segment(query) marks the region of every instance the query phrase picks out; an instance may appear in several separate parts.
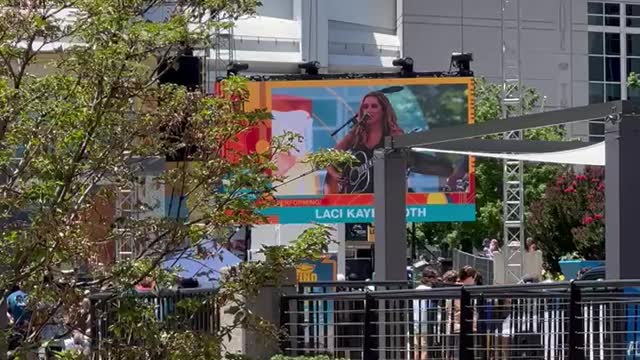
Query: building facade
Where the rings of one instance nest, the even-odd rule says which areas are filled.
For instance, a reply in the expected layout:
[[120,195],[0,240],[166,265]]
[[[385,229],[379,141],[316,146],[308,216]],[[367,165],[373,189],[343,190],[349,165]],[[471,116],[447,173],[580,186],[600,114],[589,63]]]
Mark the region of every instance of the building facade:
[[[510,28],[520,27],[519,47],[520,57],[520,78],[524,85],[536,89],[544,97],[539,112],[606,101],[639,98],[640,91],[627,89],[627,76],[631,71],[640,72],[640,0],[628,0],[607,2],[582,0],[511,0],[510,11],[503,10],[503,0],[263,0],[264,5],[256,17],[239,21],[233,33],[234,55],[235,60],[250,63],[249,73],[297,73],[297,62],[319,60],[323,72],[357,72],[390,71],[392,59],[402,56],[413,57],[416,71],[436,71],[449,69],[452,52],[471,52],[474,56],[472,67],[476,75],[501,84],[503,76],[502,51],[506,40],[514,44],[514,39],[503,39],[503,27]],[[302,229],[297,226],[283,225],[276,228],[269,226],[258,226],[252,233],[254,251],[259,243],[285,243],[295,238]],[[593,141],[603,141],[604,125],[600,122],[573,124],[568,127],[568,137]],[[344,227],[337,233],[344,238]]]
[[[319,61],[324,72],[364,72],[389,70],[393,59],[400,56],[414,57],[417,71],[448,70],[451,52],[470,52],[475,55],[472,67],[476,74],[494,82],[502,82],[502,26],[515,27],[516,12],[502,12],[502,0],[265,0],[256,17],[240,20],[234,30],[234,58],[250,64],[249,73],[296,73],[296,63],[307,61]],[[525,85],[537,89],[544,99],[541,109],[549,110],[598,102],[639,97],[640,91],[627,89],[626,82],[628,72],[640,72],[640,0],[629,0],[610,2],[579,0],[510,0],[519,3],[521,35],[519,42],[521,55],[521,79]],[[603,124],[572,124],[568,136],[602,141]]]

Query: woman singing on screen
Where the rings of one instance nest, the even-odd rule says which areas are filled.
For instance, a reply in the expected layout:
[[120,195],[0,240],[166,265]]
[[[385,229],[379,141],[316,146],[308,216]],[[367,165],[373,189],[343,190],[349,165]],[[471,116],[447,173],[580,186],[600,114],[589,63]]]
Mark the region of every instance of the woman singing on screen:
[[385,137],[399,135],[404,133],[397,123],[397,117],[387,97],[381,92],[374,91],[365,95],[360,105],[355,125],[343,139],[336,146],[337,150],[351,151],[360,163],[355,165],[350,169],[346,169],[342,174],[332,167],[328,167],[325,185],[325,193],[373,193],[373,172],[372,161],[374,149],[383,148]]

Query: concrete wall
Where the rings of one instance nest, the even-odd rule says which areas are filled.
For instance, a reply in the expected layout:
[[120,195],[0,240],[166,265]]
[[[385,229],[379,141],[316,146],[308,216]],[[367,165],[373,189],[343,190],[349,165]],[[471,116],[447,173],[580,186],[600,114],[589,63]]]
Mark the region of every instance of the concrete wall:
[[[295,282],[295,270],[293,269],[286,275],[281,287],[267,286],[259,290],[258,294],[255,298],[247,300],[247,304],[252,313],[257,316],[279,328],[281,327],[280,320],[280,300],[282,295],[292,295],[296,293]],[[237,328],[232,333],[231,339],[225,343],[226,349],[229,353],[241,354],[251,359],[260,360],[268,360],[274,355],[280,352],[279,344],[277,340],[251,330],[241,328]],[[223,307],[220,314],[221,326],[233,324],[234,320],[232,315],[226,312]]]

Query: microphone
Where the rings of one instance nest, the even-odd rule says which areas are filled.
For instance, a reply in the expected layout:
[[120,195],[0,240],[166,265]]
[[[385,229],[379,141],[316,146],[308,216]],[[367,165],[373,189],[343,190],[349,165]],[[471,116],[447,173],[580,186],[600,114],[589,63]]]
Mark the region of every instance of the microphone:
[[361,120],[358,120],[358,116],[357,114],[352,117],[337,129],[330,134],[331,137],[333,137],[345,127],[349,125],[359,124],[363,124],[367,122],[370,117],[369,113],[364,113],[364,114]]
[[365,112],[362,117],[362,119],[358,120],[357,124],[359,125],[363,125],[367,123],[370,118],[370,117],[369,113]]

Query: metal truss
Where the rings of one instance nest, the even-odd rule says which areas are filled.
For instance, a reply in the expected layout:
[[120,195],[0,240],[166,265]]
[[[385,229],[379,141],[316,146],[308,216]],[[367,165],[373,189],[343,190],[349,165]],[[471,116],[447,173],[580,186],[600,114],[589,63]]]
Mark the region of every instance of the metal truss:
[[115,242],[115,256],[117,262],[132,259],[136,257],[136,246],[135,235],[129,226],[131,222],[139,219],[140,215],[139,206],[139,186],[134,183],[130,182],[125,185],[122,185],[117,188],[116,207],[116,217],[118,220],[116,223],[118,236]]
[[[215,34],[214,44],[213,75],[214,81],[227,75],[226,69],[228,65],[234,61],[235,47],[233,26],[228,29],[217,28]],[[207,69],[206,73],[210,72]]]
[[[523,167],[523,161],[505,160],[503,170],[503,239],[505,246],[505,279],[508,283],[517,282],[524,276],[524,255],[525,245]],[[501,20],[502,40],[502,76],[503,80],[502,93],[502,110],[503,118],[507,119],[511,116],[523,116],[523,96],[521,80],[521,48],[520,44],[521,36],[521,13],[520,0],[502,0],[502,16]],[[507,131],[504,135],[504,140],[523,140],[523,130]],[[520,250],[515,250],[516,243]]]

